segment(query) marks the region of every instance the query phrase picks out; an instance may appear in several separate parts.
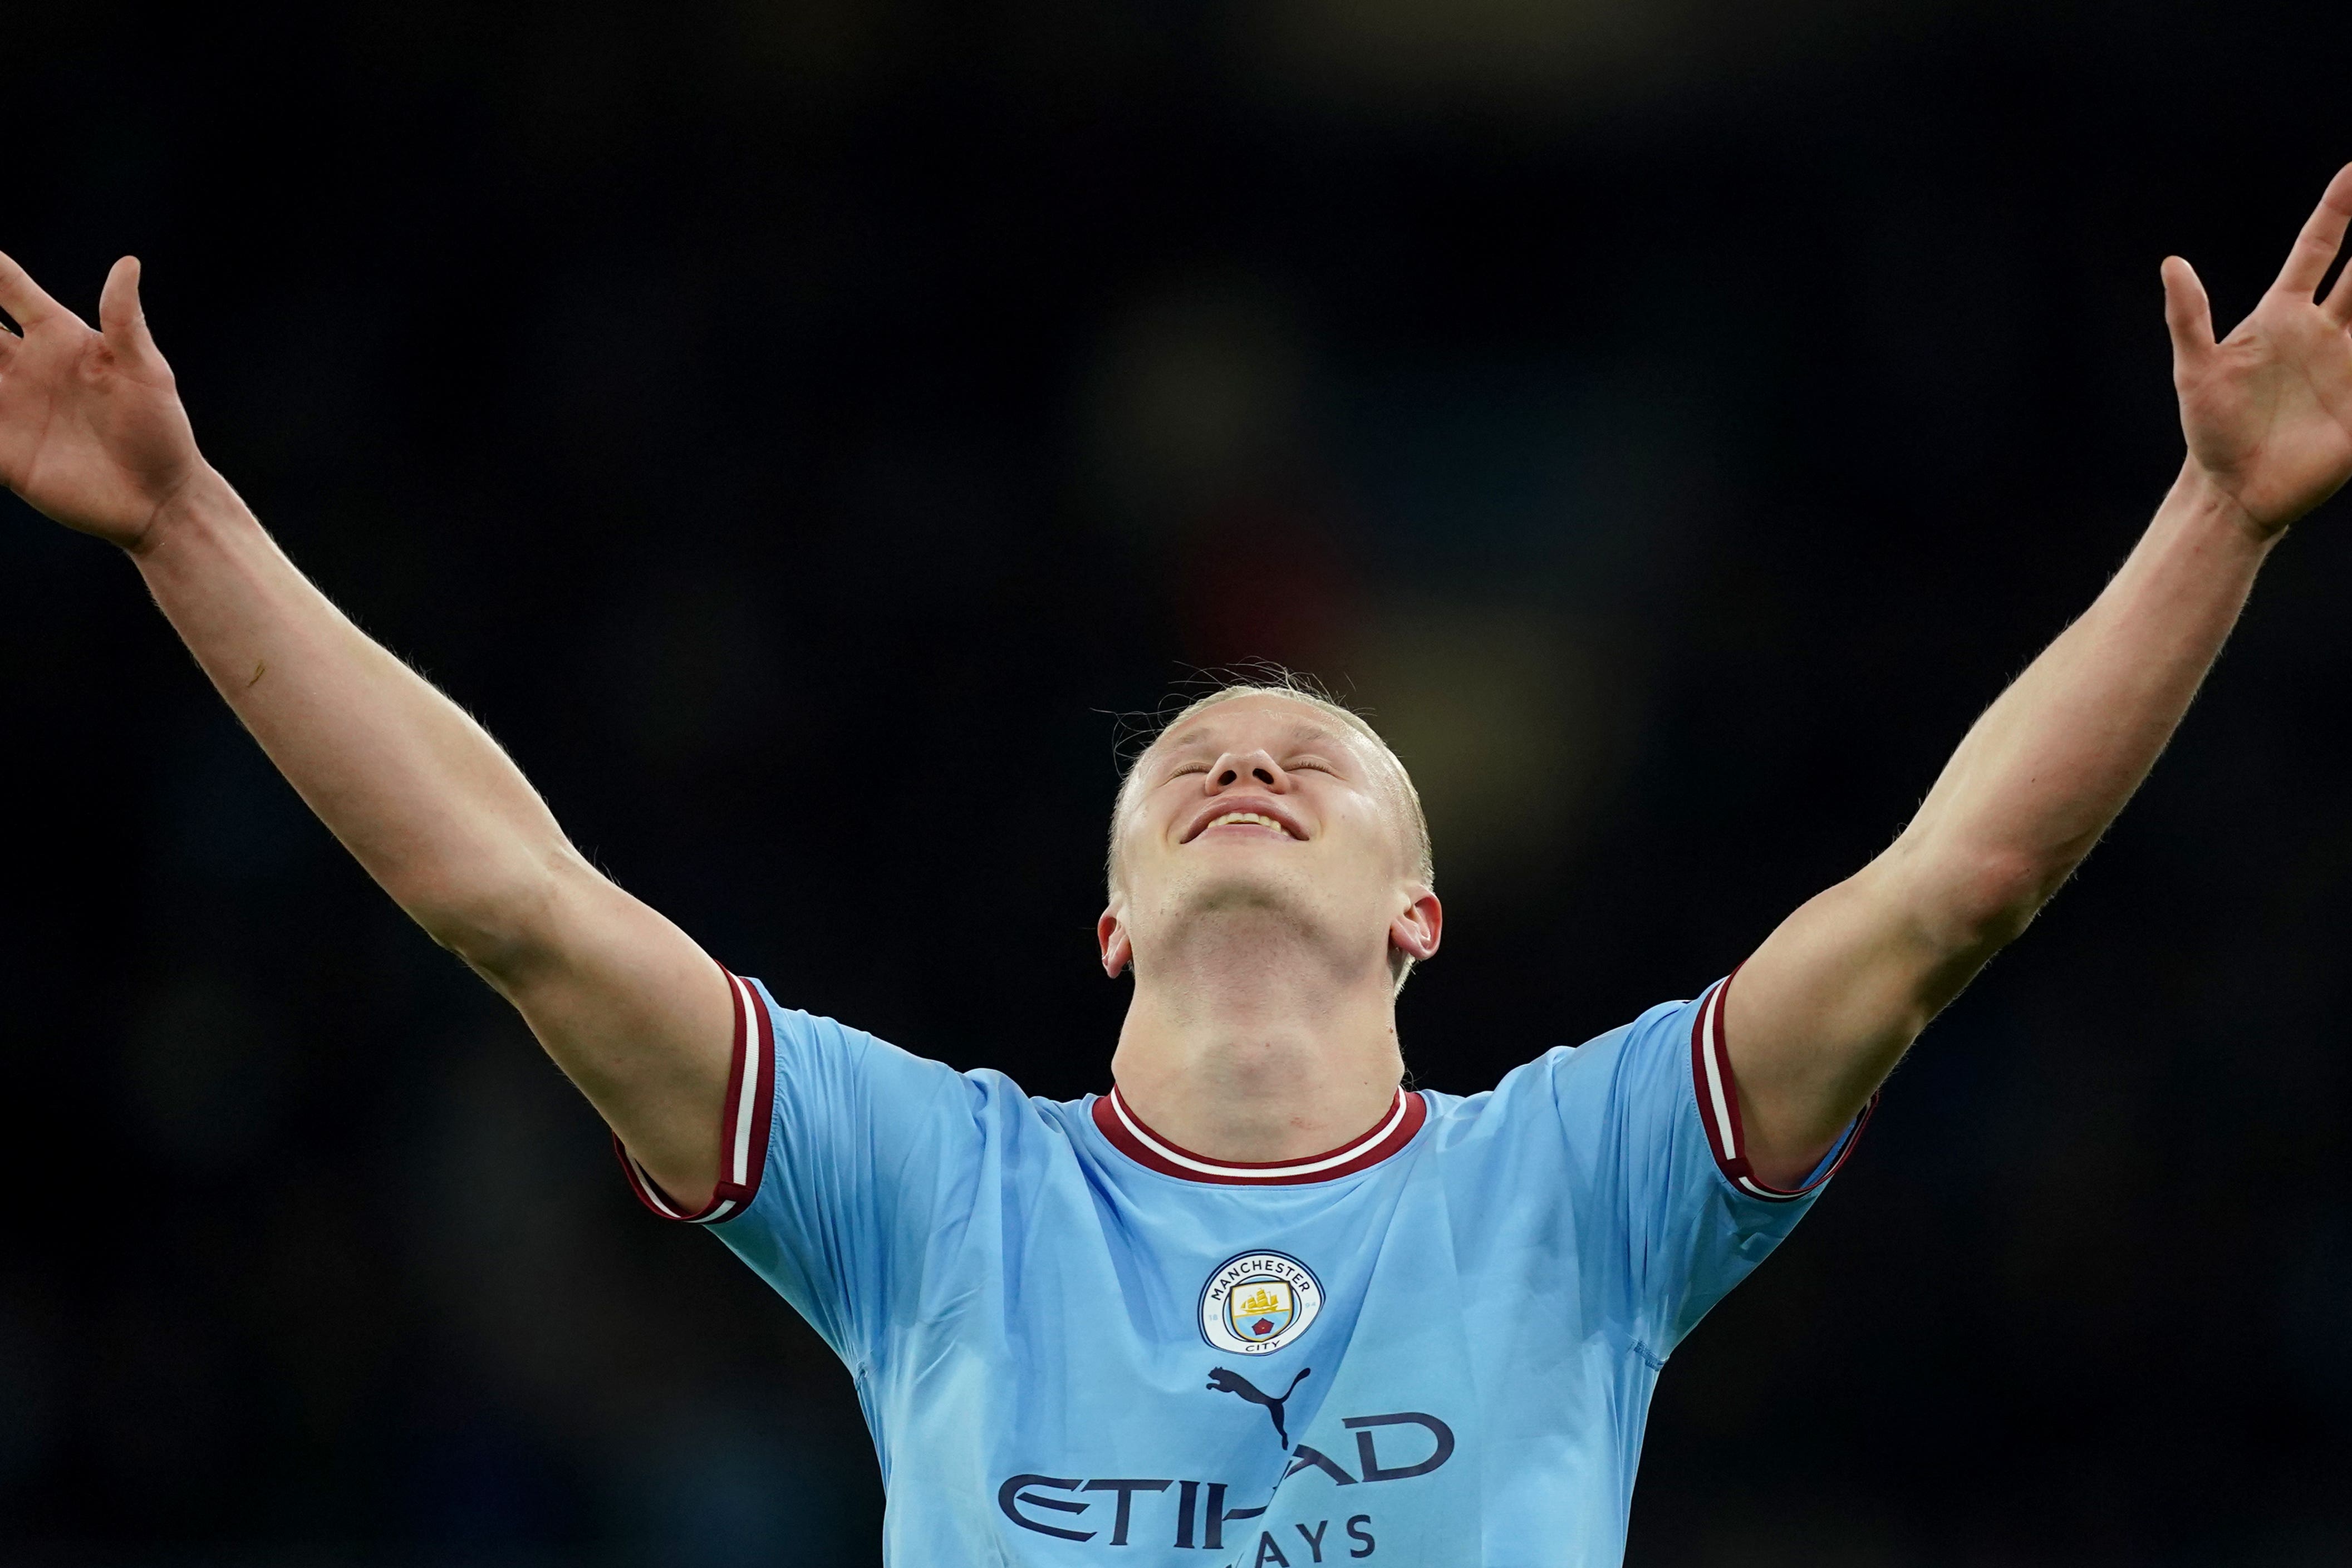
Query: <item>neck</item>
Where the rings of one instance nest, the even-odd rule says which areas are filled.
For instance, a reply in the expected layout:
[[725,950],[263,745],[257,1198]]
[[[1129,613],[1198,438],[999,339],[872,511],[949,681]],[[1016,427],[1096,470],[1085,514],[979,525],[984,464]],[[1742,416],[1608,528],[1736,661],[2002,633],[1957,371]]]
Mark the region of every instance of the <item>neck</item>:
[[1339,963],[1328,949],[1311,950],[1273,922],[1227,921],[1217,933],[1137,967],[1134,994],[1112,1065],[1122,1100],[1156,1133],[1207,1157],[1249,1164],[1297,1159],[1334,1148],[1376,1126],[1391,1110],[1402,1071],[1386,948]]

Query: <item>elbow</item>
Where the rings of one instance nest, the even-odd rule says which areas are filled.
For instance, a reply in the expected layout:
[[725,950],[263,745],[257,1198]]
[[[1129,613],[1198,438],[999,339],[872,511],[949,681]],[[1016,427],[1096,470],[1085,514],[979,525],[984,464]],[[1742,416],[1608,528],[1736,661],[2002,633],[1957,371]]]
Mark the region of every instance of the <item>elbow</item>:
[[1957,953],[1991,954],[2018,937],[2071,875],[2081,856],[2042,854],[2002,849],[1948,860],[1934,879],[1936,893],[1930,901],[1932,934],[1937,945]]
[[510,873],[488,877],[477,875],[417,889],[398,900],[436,944],[451,952],[502,991],[550,945],[549,934],[557,926],[564,899],[564,879],[559,867],[535,865],[517,868]]

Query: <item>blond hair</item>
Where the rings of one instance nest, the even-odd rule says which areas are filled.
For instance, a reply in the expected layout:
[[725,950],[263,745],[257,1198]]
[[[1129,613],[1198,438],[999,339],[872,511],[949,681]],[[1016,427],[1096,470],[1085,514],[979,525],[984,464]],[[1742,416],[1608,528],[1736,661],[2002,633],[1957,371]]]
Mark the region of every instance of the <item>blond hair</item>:
[[[1118,831],[1135,789],[1139,764],[1158,740],[1211,707],[1243,697],[1273,695],[1314,708],[1370,743],[1389,766],[1391,789],[1411,832],[1416,881],[1434,890],[1433,850],[1424,809],[1403,761],[1366,718],[1337,699],[1310,677],[1278,668],[1252,674],[1255,678],[1229,682],[1191,702],[1170,717],[1136,729],[1140,741],[1125,758],[1111,818],[1105,877],[1111,891],[1116,892],[1119,877]],[[1390,955],[1395,991],[1401,989],[1415,960],[1393,946]]]

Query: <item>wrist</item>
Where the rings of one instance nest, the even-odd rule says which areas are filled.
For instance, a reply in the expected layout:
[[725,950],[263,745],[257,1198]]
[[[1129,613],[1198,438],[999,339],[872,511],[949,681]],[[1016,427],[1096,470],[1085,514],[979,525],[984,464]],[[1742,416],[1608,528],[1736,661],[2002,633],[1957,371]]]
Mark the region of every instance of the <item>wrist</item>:
[[2176,513],[2181,521],[2196,531],[2211,533],[2252,548],[2263,555],[2287,531],[2285,521],[2268,521],[2256,517],[2231,491],[2192,457],[2187,457],[2168,497],[2166,509]]
[[212,532],[223,524],[250,517],[242,501],[224,476],[201,460],[157,503],[143,529],[122,548],[136,559],[146,560],[193,536]]

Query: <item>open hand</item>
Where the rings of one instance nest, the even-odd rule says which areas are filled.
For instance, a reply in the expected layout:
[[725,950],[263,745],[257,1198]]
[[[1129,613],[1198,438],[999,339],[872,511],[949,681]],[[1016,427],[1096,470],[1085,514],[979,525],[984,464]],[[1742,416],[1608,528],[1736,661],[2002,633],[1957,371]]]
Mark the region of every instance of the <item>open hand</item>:
[[2341,277],[2324,302],[2315,303],[2315,294],[2342,245],[2352,215],[2352,165],[2338,172],[2302,232],[2276,281],[2251,314],[2225,339],[2215,341],[2209,299],[2191,266],[2179,256],[2168,257],[2162,268],[2179,399],[2190,462],[2222,494],[2233,500],[2259,535],[2272,536],[2334,494],[2352,475],[2352,281]]
[[112,267],[102,291],[100,314],[103,331],[96,331],[45,293],[15,261],[0,254],[0,305],[22,328],[22,335],[0,329],[0,482],[50,518],[132,550],[142,548],[167,502],[206,471],[170,371],[150,336],[138,298],[139,263],[126,256]]

